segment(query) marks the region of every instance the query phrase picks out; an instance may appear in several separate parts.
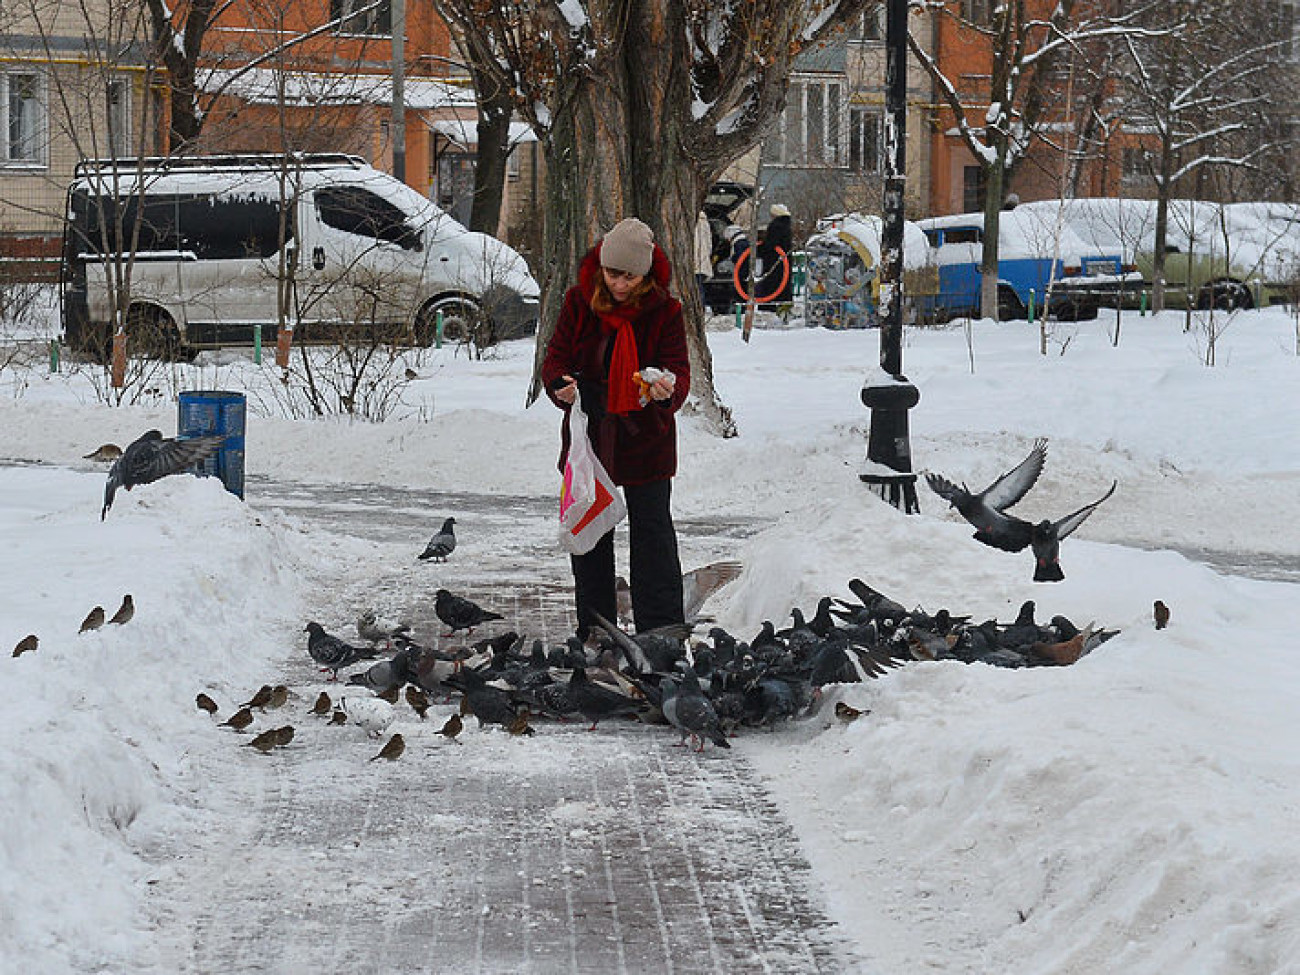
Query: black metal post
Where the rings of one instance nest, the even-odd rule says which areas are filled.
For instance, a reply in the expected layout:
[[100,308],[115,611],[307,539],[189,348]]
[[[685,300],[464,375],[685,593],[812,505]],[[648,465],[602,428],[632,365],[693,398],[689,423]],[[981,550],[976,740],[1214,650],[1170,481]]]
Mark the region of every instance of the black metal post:
[[911,464],[907,411],[919,401],[919,392],[902,374],[903,289],[906,150],[908,0],[886,0],[886,101],[884,151],[885,172],[882,210],[879,318],[881,372],[865,380],[861,392],[862,403],[872,411],[866,460],[859,479],[875,487],[885,500],[911,514],[920,511]]

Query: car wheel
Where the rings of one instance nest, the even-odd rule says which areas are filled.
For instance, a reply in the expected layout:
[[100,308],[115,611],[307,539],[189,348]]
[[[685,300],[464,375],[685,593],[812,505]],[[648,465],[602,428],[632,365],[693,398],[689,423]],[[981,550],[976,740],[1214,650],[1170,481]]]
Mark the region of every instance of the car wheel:
[[129,357],[148,357],[163,361],[193,361],[196,351],[183,343],[175,321],[163,309],[147,305],[133,305],[128,310],[126,323],[127,353]]
[[446,341],[459,342],[478,336],[482,323],[482,314],[477,304],[467,297],[449,296],[430,301],[419,311],[416,323],[416,341],[423,346],[433,346],[438,339],[437,330],[438,315],[442,314],[442,339]]

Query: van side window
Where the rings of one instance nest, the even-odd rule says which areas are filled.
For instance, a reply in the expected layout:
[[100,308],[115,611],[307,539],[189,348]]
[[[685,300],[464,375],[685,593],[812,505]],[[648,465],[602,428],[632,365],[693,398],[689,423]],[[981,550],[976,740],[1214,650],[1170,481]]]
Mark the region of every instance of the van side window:
[[[178,223],[181,229],[180,249],[191,251],[201,260],[240,259],[263,259],[271,257],[280,250],[279,202],[269,199],[195,196],[177,198]],[[284,231],[286,242],[294,238],[290,207]]]
[[314,195],[317,212],[323,223],[335,229],[348,233],[393,243],[408,249],[419,249],[419,235],[406,222],[406,214],[396,205],[361,187],[346,186],[318,188]]
[[965,227],[946,227],[943,234],[943,243],[948,244],[971,244],[980,243],[982,236],[980,228],[969,226]]

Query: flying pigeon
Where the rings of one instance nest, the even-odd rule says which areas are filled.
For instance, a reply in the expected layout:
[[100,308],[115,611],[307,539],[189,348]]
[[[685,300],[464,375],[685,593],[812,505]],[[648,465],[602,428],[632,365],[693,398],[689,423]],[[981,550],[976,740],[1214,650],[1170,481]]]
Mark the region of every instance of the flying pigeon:
[[375,654],[372,649],[355,647],[328,633],[317,623],[309,621],[304,630],[309,633],[308,650],[310,656],[325,670],[331,672],[331,680],[336,680],[338,671],[363,659],[372,658]]
[[224,441],[224,436],[205,436],[181,439],[163,438],[161,432],[155,429],[147,432],[127,447],[120,458],[115,461],[109,471],[101,514],[102,521],[111,507],[117,489],[121,487],[129,491],[135,486],[150,483],[166,476],[183,472],[213,453]]
[[1059,581],[1064,579],[1064,574],[1059,564],[1059,543],[1078,528],[1093,512],[1096,508],[1113,494],[1117,486],[1117,481],[1113,481],[1109,490],[1099,499],[1056,521],[1043,520],[1031,526],[1030,543],[1035,559],[1034,581]]
[[[698,623],[707,621],[699,613],[706,599],[739,576],[743,567],[738,561],[719,561],[686,572],[682,574],[684,620],[689,623]],[[616,578],[616,601],[618,618],[621,623],[630,624],[633,620],[632,600],[630,586],[625,578],[619,574]]]
[[1046,439],[1038,438],[1029,455],[1018,465],[998,478],[982,491],[973,494],[964,483],[959,486],[932,471],[924,475],[932,490],[946,500],[976,529],[974,537],[985,544],[1007,551],[1020,551],[1029,544],[1028,523],[1005,514],[1005,510],[1020,501],[1040,476],[1046,459]]
[[462,629],[470,632],[483,622],[504,619],[502,615],[486,610],[466,598],[455,595],[444,589],[437,589],[435,596],[435,612],[438,618],[449,627],[449,636]]
[[456,549],[456,540],[453,527],[455,522],[454,517],[448,517],[444,522],[439,532],[432,536],[425,549],[417,558],[421,560],[430,559],[437,562],[445,562],[447,557]]

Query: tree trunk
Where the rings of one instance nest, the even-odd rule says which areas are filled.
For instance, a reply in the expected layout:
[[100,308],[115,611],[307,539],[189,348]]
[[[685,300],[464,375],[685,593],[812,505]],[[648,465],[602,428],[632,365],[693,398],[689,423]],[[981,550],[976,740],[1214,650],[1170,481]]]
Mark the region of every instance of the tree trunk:
[[986,194],[984,204],[984,226],[980,268],[981,274],[981,317],[999,321],[998,304],[999,257],[999,227],[1002,198],[1004,166],[1004,151],[1000,146],[997,151],[997,160],[992,166],[986,166]]
[[478,114],[474,184],[469,225],[470,230],[496,236],[499,228],[509,146],[509,133],[514,101],[510,92],[474,62],[471,48],[470,74],[477,94]]

